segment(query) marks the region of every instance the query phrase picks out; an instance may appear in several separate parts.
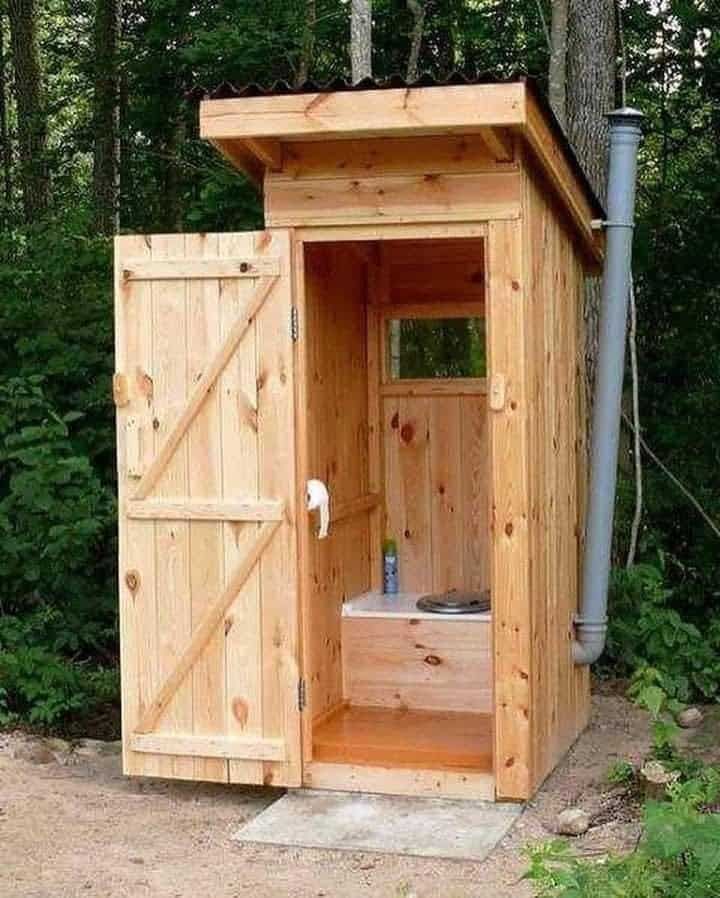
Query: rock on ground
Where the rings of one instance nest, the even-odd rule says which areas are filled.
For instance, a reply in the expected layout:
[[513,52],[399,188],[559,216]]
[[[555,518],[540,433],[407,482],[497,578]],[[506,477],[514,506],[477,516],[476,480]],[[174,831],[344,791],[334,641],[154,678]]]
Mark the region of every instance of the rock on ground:
[[703,720],[703,715],[699,708],[693,706],[686,708],[677,715],[677,723],[684,728],[693,728],[699,726]]
[[21,760],[30,763],[41,765],[49,764],[55,762],[55,755],[51,748],[42,741],[36,740],[23,742],[13,748],[12,753],[13,760]]
[[585,810],[578,808],[570,808],[563,811],[558,815],[557,822],[557,830],[558,834],[576,836],[584,834],[589,829],[590,823],[590,816]]

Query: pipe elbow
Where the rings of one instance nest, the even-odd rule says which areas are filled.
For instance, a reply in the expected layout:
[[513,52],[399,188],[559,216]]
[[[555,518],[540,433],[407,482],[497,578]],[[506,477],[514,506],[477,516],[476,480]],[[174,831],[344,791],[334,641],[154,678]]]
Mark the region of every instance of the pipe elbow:
[[604,651],[607,633],[607,618],[592,620],[578,617],[575,622],[576,636],[572,643],[572,650],[573,660],[576,665],[589,665],[598,660]]

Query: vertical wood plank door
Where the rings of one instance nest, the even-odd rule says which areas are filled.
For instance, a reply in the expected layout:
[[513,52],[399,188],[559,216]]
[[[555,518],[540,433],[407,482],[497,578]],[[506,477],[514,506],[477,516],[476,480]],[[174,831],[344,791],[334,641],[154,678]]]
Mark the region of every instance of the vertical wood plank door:
[[207,781],[300,785],[301,769],[298,697],[298,614],[295,516],[294,389],[290,233],[281,229],[250,233],[121,236],[116,239],[115,282],[117,446],[119,495],[119,569],[124,769],[126,773]]

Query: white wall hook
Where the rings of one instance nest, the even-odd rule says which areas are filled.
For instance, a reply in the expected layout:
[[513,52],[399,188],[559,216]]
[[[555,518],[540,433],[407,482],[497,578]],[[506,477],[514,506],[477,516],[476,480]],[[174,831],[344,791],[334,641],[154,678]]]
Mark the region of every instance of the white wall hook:
[[318,539],[325,539],[328,535],[330,522],[329,503],[329,493],[327,487],[322,481],[316,479],[312,479],[307,482],[306,493],[308,510],[319,510],[320,520],[320,524],[318,534]]

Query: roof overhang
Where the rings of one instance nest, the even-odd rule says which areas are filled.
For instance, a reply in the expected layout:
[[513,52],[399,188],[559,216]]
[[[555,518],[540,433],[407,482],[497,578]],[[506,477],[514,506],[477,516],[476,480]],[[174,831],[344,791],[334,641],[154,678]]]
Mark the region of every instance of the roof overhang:
[[337,140],[352,138],[414,137],[479,133],[498,154],[503,152],[509,131],[520,136],[558,195],[595,260],[601,259],[602,248],[591,222],[605,216],[602,206],[593,192],[555,118],[531,81],[523,81],[360,90],[302,92],[202,100],[200,107],[200,133],[238,167],[247,172],[254,180],[261,182],[265,171],[282,167],[283,144],[292,141]]

